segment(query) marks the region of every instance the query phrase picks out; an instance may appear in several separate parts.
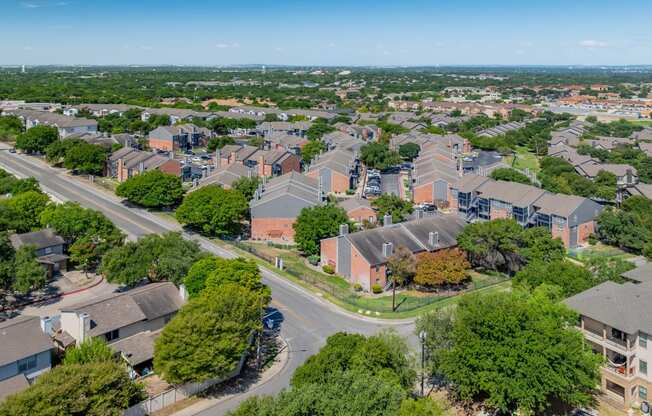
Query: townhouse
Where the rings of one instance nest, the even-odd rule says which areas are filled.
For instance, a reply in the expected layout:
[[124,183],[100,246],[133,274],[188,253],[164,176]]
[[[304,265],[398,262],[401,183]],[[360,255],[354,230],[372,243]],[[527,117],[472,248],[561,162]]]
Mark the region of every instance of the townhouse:
[[52,229],[46,228],[38,231],[19,234],[13,234],[8,237],[15,251],[25,246],[33,247],[38,263],[42,265],[47,271],[48,278],[53,278],[57,273],[67,271],[67,262],[69,258],[65,253],[65,242],[63,238],[55,234]]
[[239,164],[247,168],[257,170],[257,176],[265,177],[272,176],[279,176],[293,171],[300,172],[301,168],[301,160],[298,155],[287,150],[280,148],[273,150],[262,150],[252,146],[244,145],[226,145],[221,149],[217,149],[215,158],[217,167],[222,167],[234,164]]
[[171,126],[180,122],[190,122],[195,118],[203,119],[206,120],[214,117],[215,115],[209,112],[203,112],[185,109],[173,108],[145,108],[141,114],[141,121],[148,121],[152,115],[164,115],[169,117]]
[[518,130],[526,126],[526,123],[522,122],[511,122],[507,123],[501,124],[500,125],[482,130],[477,133],[478,136],[483,137],[495,137],[506,134],[508,132]]
[[312,123],[307,121],[290,122],[282,121],[274,121],[272,122],[263,122],[259,124],[256,130],[259,135],[268,136],[272,136],[276,134],[284,134],[301,137],[305,137],[308,130],[311,127]]
[[0,323],[0,403],[8,396],[19,392],[27,388],[37,377],[51,368],[53,344],[50,338],[44,330],[43,323],[39,317],[22,315]]
[[352,125],[340,122],[335,124],[334,126],[338,131],[346,134],[360,140],[367,141],[378,141],[382,133],[382,129],[380,127],[373,125],[360,125],[354,124]]
[[103,117],[112,114],[116,114],[121,116],[127,111],[133,109],[143,109],[143,107],[126,104],[81,104],[67,107],[63,110],[63,114],[69,116],[77,116],[81,110],[87,110],[96,117]]
[[373,224],[377,222],[377,214],[368,200],[358,197],[350,198],[338,202],[337,205],[345,211],[349,219],[355,223],[360,224],[366,221],[367,222]]
[[536,187],[512,182],[499,181],[476,175],[465,175],[451,190],[453,201],[452,206],[456,208],[459,216],[468,222],[506,218],[514,219],[522,227],[539,226],[547,228],[554,238],[560,238],[566,247],[573,248],[586,243],[589,237],[595,230],[595,220],[602,209],[602,206],[587,198],[569,195],[553,194]]
[[643,402],[649,402],[652,394],[652,334],[652,305],[648,300],[652,293],[652,268],[649,263],[622,275],[629,281],[620,285],[610,280],[567,299],[563,302],[579,314],[578,328],[593,351],[605,358],[600,373],[600,388],[603,393],[623,410],[638,406]]
[[165,173],[181,177],[183,174],[183,169],[181,163],[169,156],[165,156],[151,152],[146,152],[130,148],[122,148],[110,155],[107,162],[107,172],[109,176],[116,178],[119,182],[123,182],[131,177],[149,170],[157,169]]
[[26,129],[39,125],[44,125],[56,127],[58,131],[60,138],[65,138],[74,135],[97,132],[98,124],[96,120],[81,118],[70,117],[52,112],[29,110],[15,110],[11,111],[5,111],[3,114],[15,115],[21,119]]
[[457,245],[457,237],[465,225],[464,221],[457,217],[449,215],[423,218],[392,225],[391,216],[384,217],[383,227],[350,233],[346,224],[342,225],[338,236],[322,240],[320,244],[320,260],[322,265],[329,265],[334,267],[337,274],[346,278],[353,284],[359,284],[365,291],[370,291],[373,285],[387,286],[387,261],[399,247],[405,247],[415,254],[427,251],[431,252]]
[[219,167],[209,175],[203,178],[197,183],[197,187],[201,187],[215,184],[229,190],[237,180],[246,177],[258,177],[258,171],[240,164],[231,164]]
[[160,282],[149,284],[120,293],[114,293],[101,298],[63,308],[60,315],[59,327],[54,336],[55,343],[64,350],[74,344],[78,345],[91,337],[100,337],[129,364],[132,374],[141,374],[151,368],[151,361],[153,357],[153,342],[165,325],[170,321],[186,300],[187,295],[183,286],[177,288],[172,282]]
[[294,171],[269,180],[263,179],[263,183],[259,187],[250,203],[251,221],[251,239],[284,243],[293,243],[294,233],[293,224],[303,208],[313,207],[324,204],[325,197],[318,180]]
[[285,150],[299,156],[301,155],[301,150],[304,145],[308,143],[308,139],[300,136],[293,135],[282,133],[277,133],[265,136],[263,148],[270,150]]
[[352,189],[356,189],[360,174],[360,164],[357,157],[357,153],[341,149],[335,149],[319,155],[311,162],[306,171],[306,176],[320,180],[322,190],[326,193],[344,193],[348,190]]
[[197,146],[205,146],[209,138],[212,137],[212,132],[208,129],[189,123],[171,126],[160,126],[150,132],[148,138],[149,147],[152,149],[171,152],[181,150],[187,150]]

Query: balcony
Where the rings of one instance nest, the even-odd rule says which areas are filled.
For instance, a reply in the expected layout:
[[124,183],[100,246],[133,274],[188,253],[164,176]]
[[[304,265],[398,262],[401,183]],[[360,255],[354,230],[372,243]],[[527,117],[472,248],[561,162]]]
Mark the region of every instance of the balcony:
[[578,328],[588,340],[622,354],[628,356],[634,354],[634,348],[632,343],[628,340],[626,341],[609,336],[605,337],[601,334],[596,333],[587,329]]

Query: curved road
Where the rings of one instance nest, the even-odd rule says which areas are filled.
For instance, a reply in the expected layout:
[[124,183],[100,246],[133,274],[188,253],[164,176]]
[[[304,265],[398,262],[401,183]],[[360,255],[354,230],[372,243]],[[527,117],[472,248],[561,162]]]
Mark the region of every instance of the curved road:
[[[275,394],[287,386],[294,370],[323,346],[327,337],[338,331],[372,334],[384,328],[392,327],[400,334],[413,340],[413,323],[377,320],[365,318],[345,312],[314,294],[284,279],[269,269],[262,268],[264,282],[272,288],[272,306],[280,311],[281,335],[287,341],[289,350],[289,359],[281,372],[267,382],[244,393],[225,400],[200,413],[202,415],[222,415],[237,406],[239,402],[250,396],[263,394],[270,395]],[[62,201],[75,201],[86,207],[101,211],[133,239],[147,234],[181,230],[178,224],[166,221],[144,210],[126,206],[114,195],[104,192],[77,178],[73,178],[62,170],[52,168],[39,160],[27,156],[0,151],[0,166],[19,177],[35,177],[47,193]],[[234,254],[218,246],[206,239],[184,232],[185,237],[196,241],[206,250],[221,257],[234,257]]]

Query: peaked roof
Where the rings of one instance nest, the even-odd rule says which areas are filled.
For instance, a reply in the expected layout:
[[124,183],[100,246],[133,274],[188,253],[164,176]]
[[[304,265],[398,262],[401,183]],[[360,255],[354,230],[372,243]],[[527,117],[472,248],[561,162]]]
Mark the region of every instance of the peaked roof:
[[23,315],[0,323],[0,363],[0,367],[18,360],[53,348],[53,344],[49,337],[41,329],[39,317]]
[[47,228],[38,231],[21,234],[14,234],[9,237],[11,242],[15,249],[19,248],[26,245],[34,246],[38,249],[64,244],[65,242],[63,238],[55,234],[52,229]]

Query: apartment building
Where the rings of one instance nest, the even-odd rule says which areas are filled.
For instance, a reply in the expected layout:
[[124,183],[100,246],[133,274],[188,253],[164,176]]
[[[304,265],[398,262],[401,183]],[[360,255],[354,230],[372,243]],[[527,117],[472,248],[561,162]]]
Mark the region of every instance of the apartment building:
[[63,115],[47,111],[25,110],[15,110],[11,111],[5,111],[3,114],[15,115],[21,119],[26,129],[39,125],[44,125],[56,127],[58,131],[60,138],[65,138],[74,135],[80,135],[88,133],[93,133],[97,132],[98,124],[96,120],[81,118],[70,117]]
[[293,243],[294,233],[293,224],[303,208],[312,207],[323,204],[325,200],[324,193],[320,188],[318,180],[293,171],[283,175],[269,180],[263,179],[263,183],[259,187],[250,203],[251,221],[251,238],[255,240],[272,241],[282,243]]
[[457,237],[465,225],[464,221],[453,215],[423,218],[392,225],[391,214],[384,218],[382,227],[351,233],[349,233],[347,224],[342,225],[338,236],[321,240],[320,259],[322,265],[330,265],[334,267],[337,274],[346,278],[353,284],[359,284],[365,290],[370,292],[372,285],[379,285],[384,288],[387,283],[387,260],[400,247],[405,247],[414,253],[429,252],[451,247],[457,245]]
[[356,189],[360,174],[360,165],[356,153],[346,150],[337,149],[319,155],[310,163],[305,174],[309,177],[320,180],[322,191],[328,193],[344,193],[350,189]]
[[367,199],[356,197],[352,198],[348,198],[338,202],[337,205],[343,209],[344,209],[349,219],[354,222],[360,224],[366,221],[370,223],[376,223],[377,219],[377,214]]
[[301,159],[297,154],[281,148],[270,150],[262,150],[252,146],[243,145],[227,145],[217,151],[215,158],[218,168],[236,164],[242,165],[246,168],[256,170],[258,176],[265,177],[274,176],[272,177],[280,176],[293,171],[300,172],[301,168]]
[[588,198],[569,195],[553,194],[533,186],[511,182],[499,181],[476,175],[467,175],[462,177],[451,191],[453,200],[452,206],[456,208],[459,216],[469,222],[480,220],[490,220],[502,218],[511,218],[523,227],[542,226],[551,231],[553,237],[559,237],[566,247],[573,248],[586,243],[588,237],[595,231],[595,220],[603,207]]
[[156,169],[169,174],[177,176],[182,176],[182,167],[180,162],[172,158],[151,152],[146,152],[130,148],[122,148],[110,155],[107,161],[107,174],[112,177],[116,178],[119,182],[123,182],[131,177],[149,170]]
[[[629,276],[638,276],[623,284],[608,281],[565,300],[564,303],[580,315],[578,326],[588,344],[594,352],[604,357],[605,363],[601,369],[601,391],[624,410],[650,400],[652,393],[652,334],[652,303],[648,302],[652,294],[652,268],[646,265],[644,270],[634,270],[629,272]],[[627,273],[622,276],[627,277]]]

